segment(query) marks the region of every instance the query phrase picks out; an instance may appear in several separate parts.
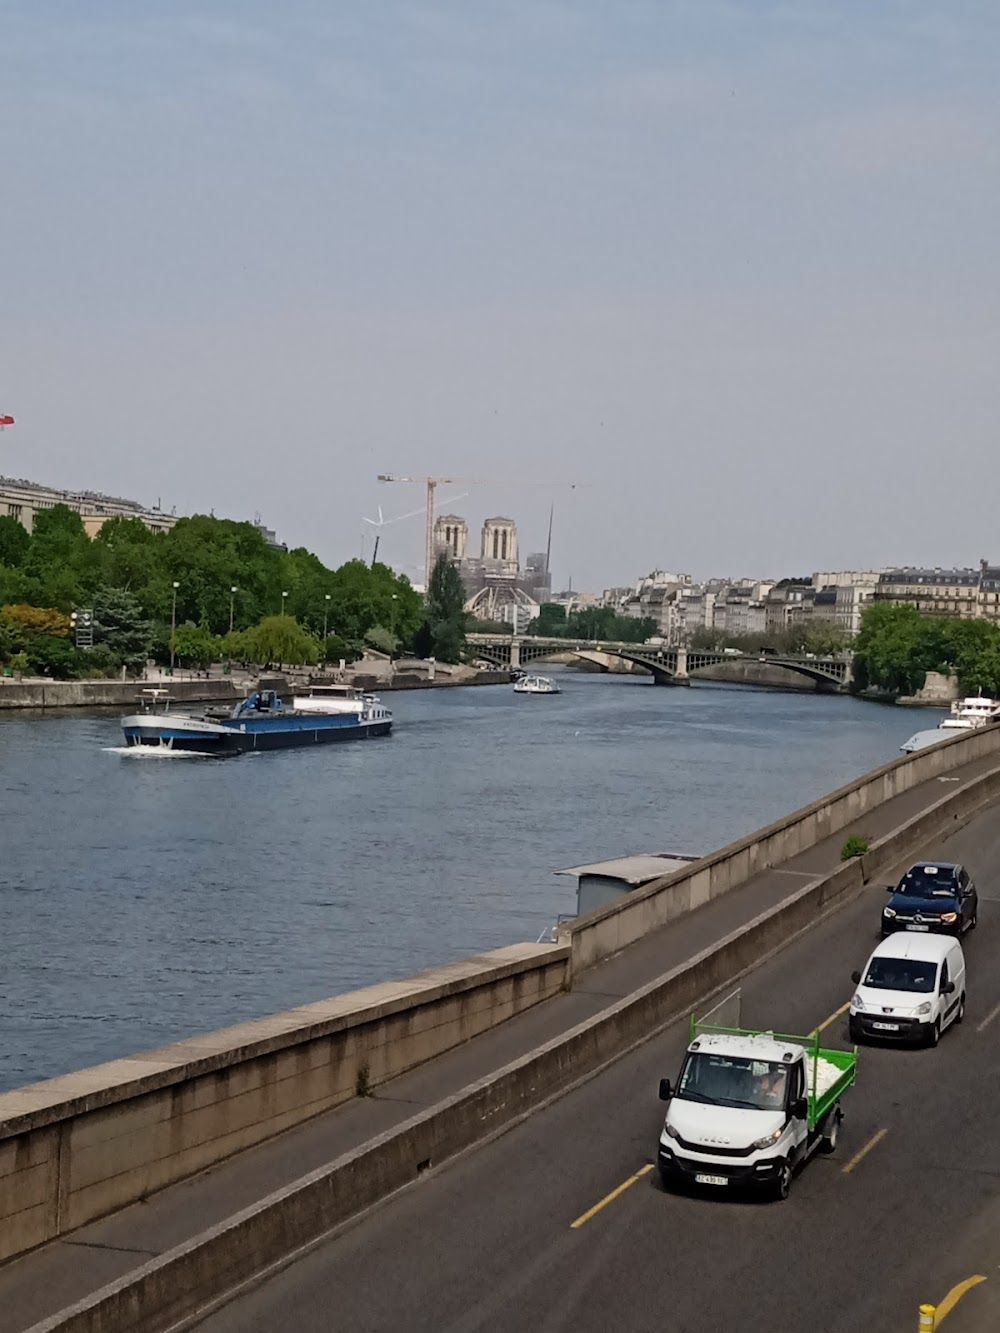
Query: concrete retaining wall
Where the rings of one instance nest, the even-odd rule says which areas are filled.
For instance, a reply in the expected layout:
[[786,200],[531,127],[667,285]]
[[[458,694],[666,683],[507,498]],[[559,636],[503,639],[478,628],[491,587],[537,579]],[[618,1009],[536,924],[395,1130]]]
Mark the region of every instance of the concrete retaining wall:
[[[740,930],[591,1019],[499,1071],[153,1261],[58,1316],[35,1326],[29,1333],[159,1333],[309,1244],[342,1222],[416,1178],[424,1170],[513,1125],[543,1103],[563,1093],[666,1026],[788,944],[862,891],[865,882],[863,862],[856,859],[814,880]],[[881,854],[916,852],[922,841],[958,824],[1000,793],[1000,768],[947,796],[880,843]]]
[[853,824],[867,812],[915,786],[975,760],[1000,755],[1000,726],[992,726],[898,759],[773,824],[672,875],[661,878],[558,928],[557,939],[571,945],[573,975],[595,964],[680,915],[729,892],[757,874],[796,855]]
[[229,678],[187,679],[168,678],[164,680],[140,681],[3,681],[0,685],[0,709],[40,709],[114,706],[133,709],[142,689],[146,687],[163,687],[168,689],[172,699],[179,701],[238,701],[246,693]]
[[371,1088],[488,1029],[565,988],[568,978],[568,948],[550,944],[513,946],[432,971],[403,982],[385,984],[0,1095],[0,1259],[9,1258],[190,1175],[355,1096],[360,1072]]

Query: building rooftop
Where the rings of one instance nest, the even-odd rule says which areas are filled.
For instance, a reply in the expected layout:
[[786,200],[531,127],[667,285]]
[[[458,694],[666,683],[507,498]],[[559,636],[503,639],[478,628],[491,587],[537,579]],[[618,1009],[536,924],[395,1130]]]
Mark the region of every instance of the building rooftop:
[[617,879],[633,887],[646,883],[652,880],[681,870],[701,857],[670,853],[641,854],[555,871],[556,874],[580,877],[587,875],[598,875],[603,877]]

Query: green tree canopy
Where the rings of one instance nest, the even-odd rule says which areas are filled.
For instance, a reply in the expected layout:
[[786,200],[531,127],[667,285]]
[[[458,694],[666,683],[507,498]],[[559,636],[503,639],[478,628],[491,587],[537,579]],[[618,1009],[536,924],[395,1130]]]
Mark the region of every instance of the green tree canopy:
[[439,661],[455,664],[461,660],[465,646],[467,614],[464,610],[465,593],[458,570],[446,554],[442,552],[434,565],[428,587],[426,618],[433,654]]
[[119,666],[123,665],[132,672],[140,671],[147,659],[152,645],[152,627],[143,614],[138,598],[126,589],[118,587],[100,587],[93,598],[93,638],[95,647],[104,644]]
[[285,665],[312,664],[319,660],[319,647],[315,639],[290,616],[275,615],[263,618],[258,625],[246,634],[250,660],[262,665]]
[[30,536],[24,527],[16,519],[4,514],[0,519],[0,564],[16,569],[22,565],[30,547]]

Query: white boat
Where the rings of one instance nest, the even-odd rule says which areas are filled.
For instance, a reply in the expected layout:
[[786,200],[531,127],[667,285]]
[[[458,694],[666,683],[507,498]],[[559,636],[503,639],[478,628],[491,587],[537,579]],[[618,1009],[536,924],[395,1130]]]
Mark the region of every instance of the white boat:
[[997,720],[1000,715],[1000,703],[980,694],[955,701],[951,706],[950,715],[939,724],[940,730],[966,730],[986,725]]
[[939,723],[936,728],[920,731],[911,736],[900,748],[902,752],[909,753],[946,740],[956,733],[976,729],[1000,720],[1000,702],[981,695],[967,697],[952,704],[949,715]]
[[561,692],[559,686],[549,678],[535,675],[526,675],[515,682],[513,689],[514,693],[531,694],[557,694]]

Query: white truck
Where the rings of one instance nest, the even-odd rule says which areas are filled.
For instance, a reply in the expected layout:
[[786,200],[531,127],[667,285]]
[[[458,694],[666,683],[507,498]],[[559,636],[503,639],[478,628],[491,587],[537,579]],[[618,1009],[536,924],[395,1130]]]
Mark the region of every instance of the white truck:
[[681,1182],[729,1191],[744,1187],[766,1189],[782,1200],[787,1198],[794,1172],[816,1152],[834,1152],[842,1115],[839,1099],[856,1078],[856,1052],[821,1048],[818,1033],[803,1037],[712,1025],[692,1018],[690,1040],[676,1088],[666,1079],[660,1080],[660,1099],[668,1103],[656,1159],[665,1187]]

